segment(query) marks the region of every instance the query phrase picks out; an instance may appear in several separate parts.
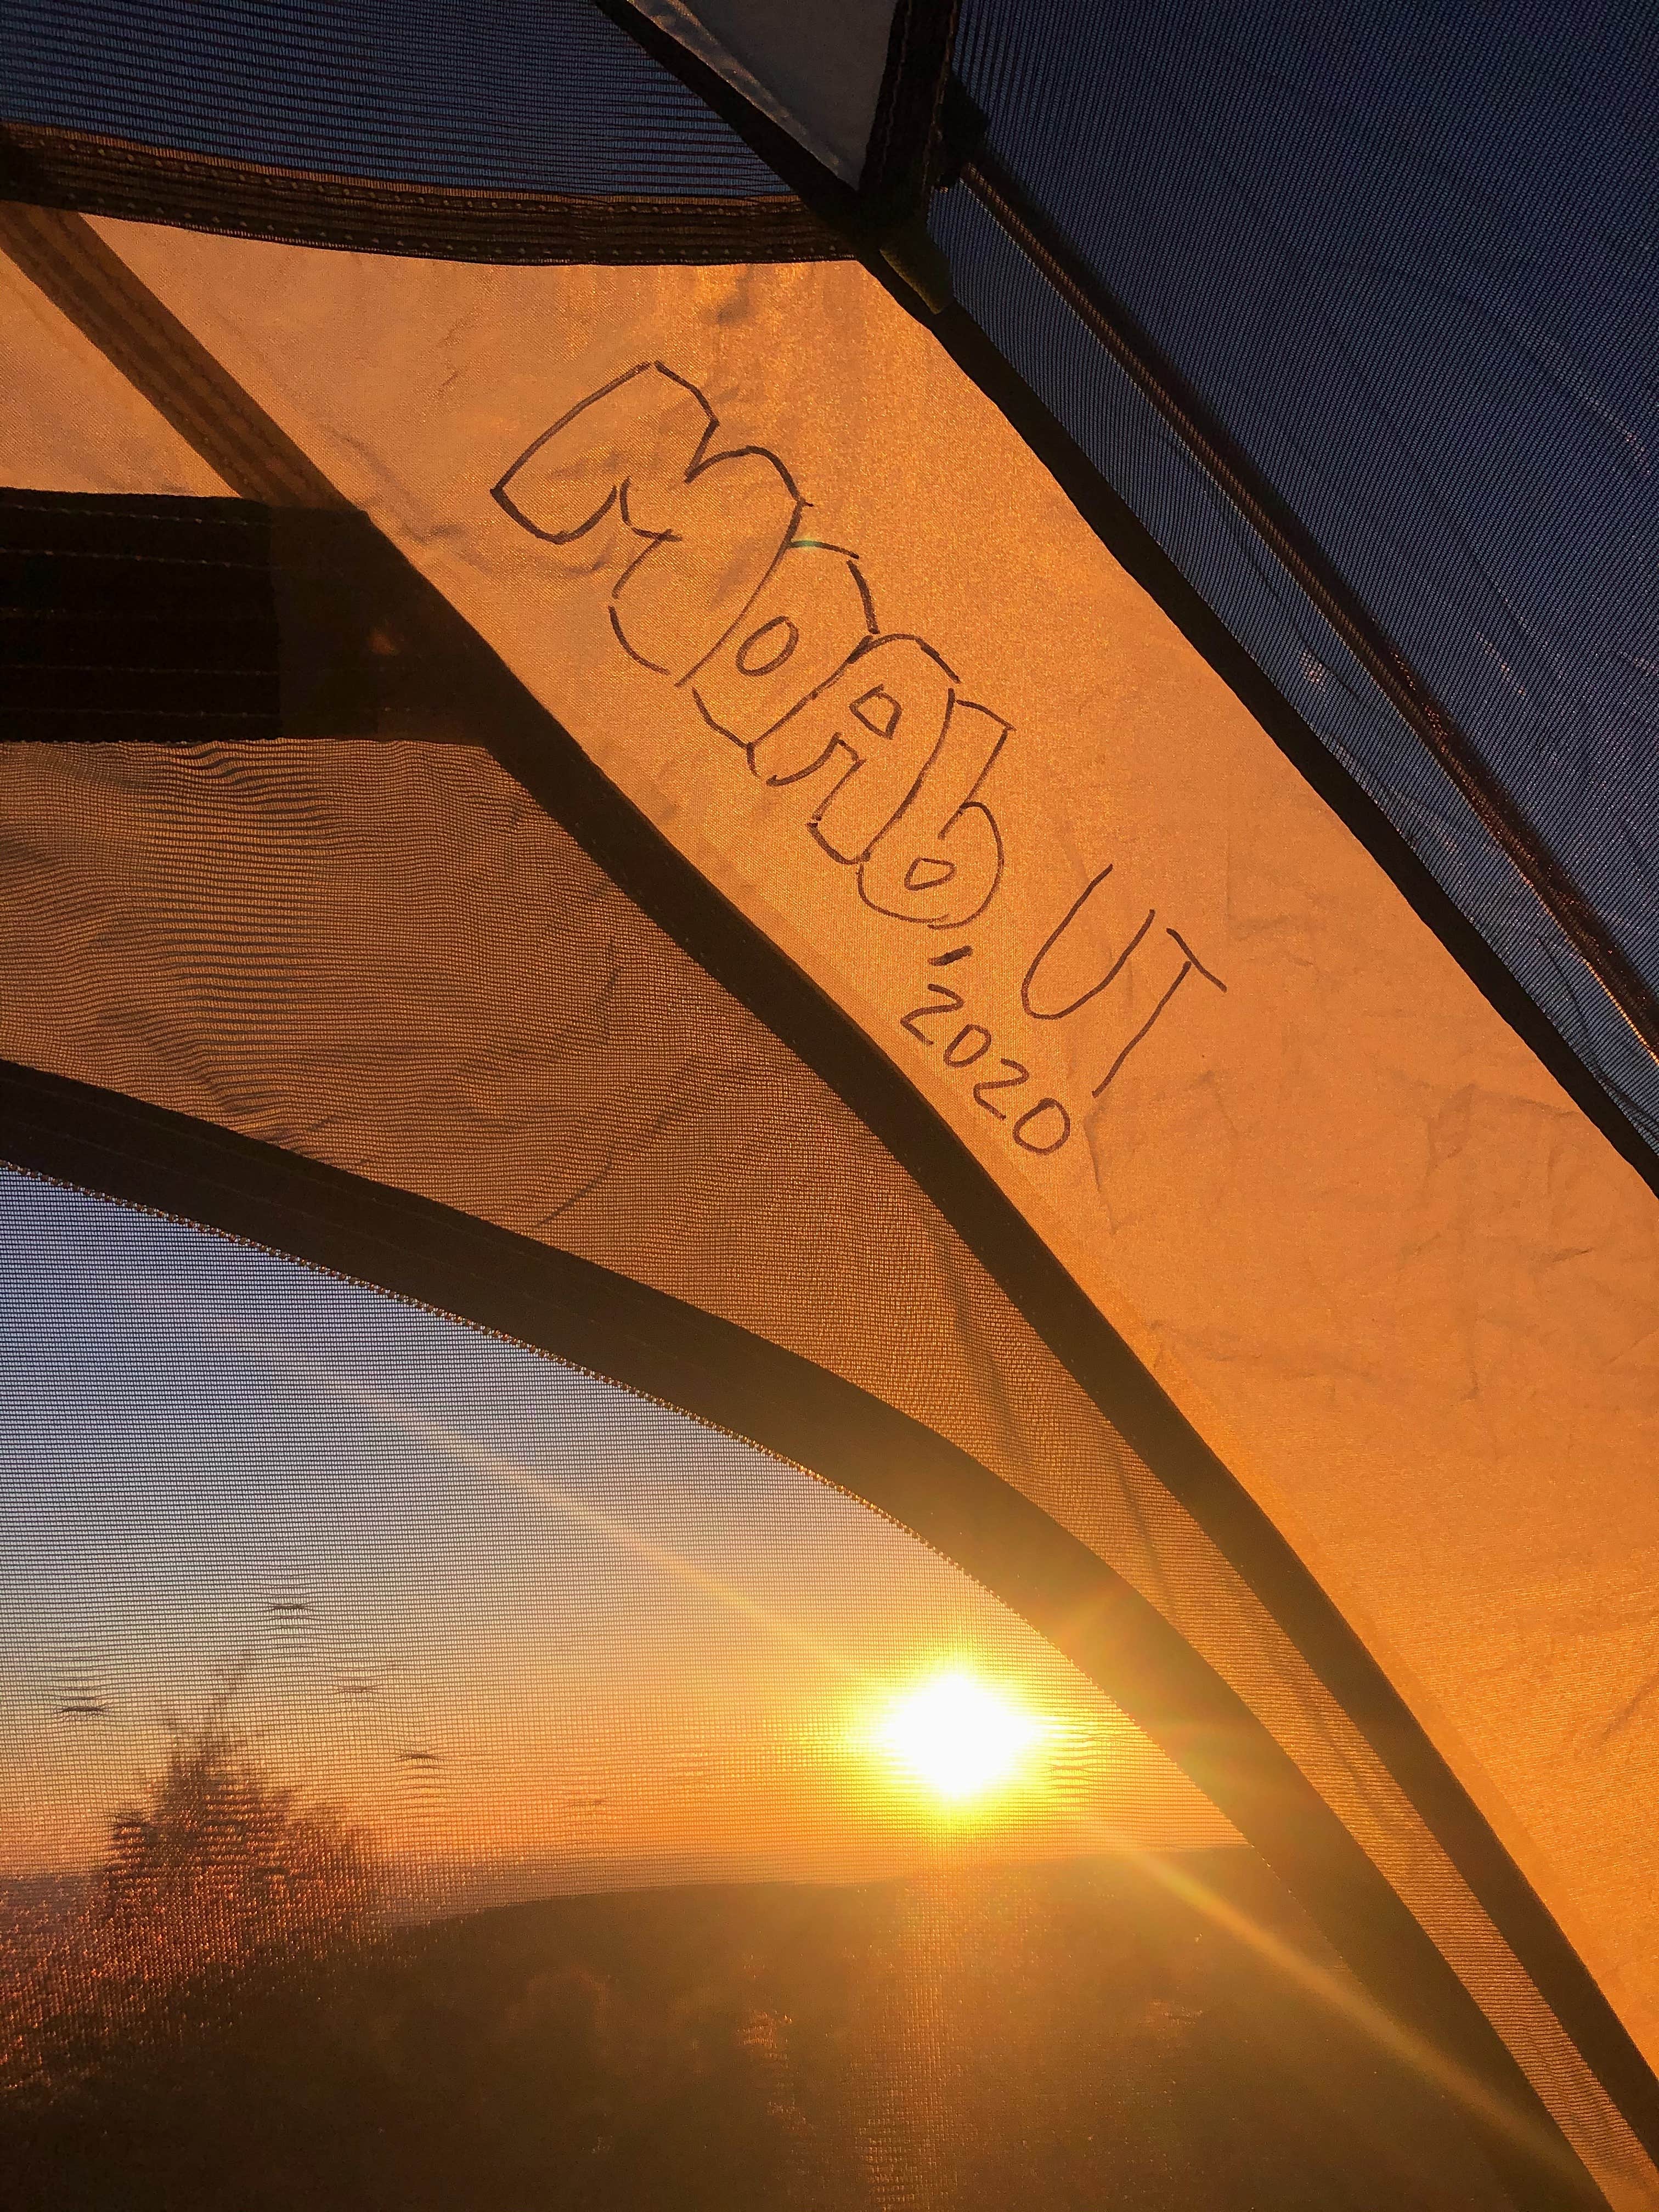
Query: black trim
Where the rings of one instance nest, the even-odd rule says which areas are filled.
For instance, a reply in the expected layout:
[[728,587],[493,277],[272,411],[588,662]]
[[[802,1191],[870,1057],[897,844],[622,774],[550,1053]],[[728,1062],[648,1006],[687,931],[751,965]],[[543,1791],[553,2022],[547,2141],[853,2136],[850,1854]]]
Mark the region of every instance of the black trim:
[[942,110],[951,74],[958,9],[957,0],[896,0],[886,69],[860,182],[860,196],[884,210],[889,225],[925,212],[938,165]]
[[1340,638],[1404,720],[1439,763],[1490,836],[1538,897],[1649,1051],[1659,1058],[1659,1000],[1609,932],[1599,912],[1485,761],[1474,744],[1321,548],[1302,520],[1121,300],[1117,299],[1002,161],[981,143],[960,171],[967,189],[1141,393]]
[[1030,1501],[935,1432],[807,1360],[611,1270],[441,1206],[186,1116],[12,1063],[0,1062],[0,1152],[14,1167],[231,1235],[501,1333],[684,1409],[815,1473],[886,1515],[964,1568],[1051,1641],[1176,1760],[1261,1855],[1385,2012],[1510,2117],[1506,2128],[1458,2100],[1522,2206],[1600,2205],[1602,2197],[1486,2017],[1358,1843],[1249,1709],[1150,1604]]
[[0,125],[0,199],[281,243],[493,264],[708,265],[846,258],[852,250],[840,232],[791,192],[743,198],[631,195],[581,196],[412,185],[304,172],[156,148],[98,134],[12,123]]

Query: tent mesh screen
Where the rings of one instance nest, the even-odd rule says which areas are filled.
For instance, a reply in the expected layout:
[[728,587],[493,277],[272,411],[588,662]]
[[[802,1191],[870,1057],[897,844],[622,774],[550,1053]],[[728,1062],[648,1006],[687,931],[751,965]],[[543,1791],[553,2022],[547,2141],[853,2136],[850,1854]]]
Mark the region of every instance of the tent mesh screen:
[[1470,1987],[1581,2154],[1619,2202],[1645,2185],[1646,2162],[1575,2048],[1389,1772],[1236,1571],[1091,1402],[866,1127],[792,1054],[665,936],[488,755],[464,744],[279,742],[240,745],[55,744],[15,747],[3,762],[13,832],[0,890],[9,975],[0,1053],[191,1114],[473,1213],[663,1290],[830,1369],[944,1435],[1041,1504],[1145,1595],[1249,1705],[1356,1836]]
[[78,1193],[0,1173],[0,1391],[7,1441],[0,1677],[9,1810],[0,1876],[0,2150],[15,2207],[467,2206],[973,2207],[1036,2186],[1054,2206],[1510,2204],[1456,2109],[1366,2032],[1364,1999],[1254,1852],[1110,1702],[968,1577],[865,1505],[732,1437],[521,1347],[264,1253]]
[[337,0],[241,5],[232,0],[147,0],[137,8],[110,0],[49,0],[17,17],[11,28],[0,121],[91,133],[181,153],[397,183],[576,195],[749,198],[779,194],[781,184],[727,126],[586,0],[489,0],[486,6],[343,5]]

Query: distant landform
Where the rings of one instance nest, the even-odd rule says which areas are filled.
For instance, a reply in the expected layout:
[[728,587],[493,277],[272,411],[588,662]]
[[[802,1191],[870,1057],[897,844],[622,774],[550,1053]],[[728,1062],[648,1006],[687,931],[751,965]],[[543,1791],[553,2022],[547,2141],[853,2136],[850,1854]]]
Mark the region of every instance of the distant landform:
[[[1224,1923],[1232,1914],[1332,1967],[1260,1860],[1241,1850],[948,1871],[854,1887],[780,1883],[626,1889],[509,1905],[396,1928],[376,1940],[130,2007],[0,2093],[0,2202],[9,2212],[1076,2212],[1246,2207],[1279,2212],[1504,2207],[1510,2202],[1455,2112]],[[0,1909],[74,1924],[75,1884],[8,1884]]]

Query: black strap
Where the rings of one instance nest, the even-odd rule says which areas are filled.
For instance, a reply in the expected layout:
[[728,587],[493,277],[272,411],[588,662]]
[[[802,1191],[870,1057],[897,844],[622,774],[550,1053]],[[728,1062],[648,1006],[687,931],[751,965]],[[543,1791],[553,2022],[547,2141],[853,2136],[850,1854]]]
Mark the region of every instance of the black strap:
[[497,264],[701,265],[848,258],[853,251],[841,228],[781,185],[775,194],[740,198],[642,194],[563,194],[410,184],[287,170],[217,156],[182,152],[70,129],[13,123],[0,125],[0,198],[43,207],[290,244]]

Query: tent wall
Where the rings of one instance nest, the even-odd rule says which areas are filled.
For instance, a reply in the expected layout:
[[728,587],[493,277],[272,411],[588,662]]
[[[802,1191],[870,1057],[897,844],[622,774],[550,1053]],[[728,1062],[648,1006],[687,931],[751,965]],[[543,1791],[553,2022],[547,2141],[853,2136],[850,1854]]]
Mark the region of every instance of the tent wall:
[[8,486],[92,493],[222,495],[225,487],[220,476],[156,411],[70,319],[7,257],[0,253],[0,386],[5,392],[3,473]]
[[[1639,2033],[1645,1839],[1632,1833],[1629,1784],[1588,1745],[1515,1741],[1499,1678],[1563,1632],[1578,1577],[1612,1577],[1578,1496],[1538,1477],[1595,1455],[1593,1504],[1605,1516],[1639,1503],[1643,1275],[1651,1203],[1176,635],[1140,599],[1001,424],[857,270],[532,276],[402,267],[112,229],[119,253],[253,398],[232,422],[244,454],[280,426],[252,483],[361,503],[489,639],[672,842],[882,1042],[1368,1629],[1429,1726]],[[6,787],[16,820],[11,1056],[188,1111],[573,1248],[796,1347],[958,1441],[1113,1560],[1262,1715],[1452,1959],[1612,2193],[1642,2202],[1645,2167],[1552,2018],[1382,1765],[1263,1607],[854,1118],[605,885],[517,788],[471,750],[355,745],[170,753],[122,747],[13,753]],[[744,762],[660,675],[617,653],[611,544],[550,552],[489,489],[579,399],[670,347],[693,348],[711,413],[764,429],[882,601],[884,632],[926,637],[1017,732],[992,796],[1007,872],[970,956],[1000,1036],[1024,1017],[1056,1098],[1108,1095],[1052,1156],[1006,1141],[902,1017],[957,993],[928,965],[963,938],[872,915],[766,786],[744,784]],[[1121,1036],[1070,1040],[1068,1005],[1097,1001],[1101,950],[1062,929],[1104,862],[1158,879],[1200,1014],[1163,1060],[1145,1053],[1169,980],[1127,975]],[[203,397],[167,386],[173,362],[152,349],[151,378],[176,422]],[[1517,1589],[1542,1549],[1557,1572],[1525,1619]],[[1469,1579],[1504,1595],[1502,1623],[1470,1622]],[[1522,1495],[1531,1518],[1515,1533],[1490,1526],[1498,1499]],[[1617,1705],[1614,1654],[1586,1689],[1599,1714]]]
[[[1639,1796],[1609,1769],[1588,1714],[1548,1737],[1543,1714],[1518,1731],[1507,1685],[1546,1665],[1585,1587],[1650,1543],[1656,1211],[1650,1195],[1557,1090],[1240,708],[1109,559],[1004,424],[859,269],[509,273],[362,259],[110,227],[122,253],[337,492],[366,507],[682,851],[888,1047],[1361,1625],[1563,1917],[1595,1922],[1598,1971],[1638,2026],[1650,1890]],[[805,826],[812,805],[762,781],[677,684],[620,647],[611,618],[631,537],[581,536],[563,551],[521,526],[489,492],[568,407],[664,353],[696,374],[726,437],[779,453],[811,504],[811,533],[855,550],[884,632],[920,637],[963,672],[964,695],[1013,727],[989,787],[1009,861],[987,920],[957,939],[878,915]],[[1039,1157],[943,1057],[952,1039],[906,1017],[954,998],[1075,1121],[1063,1150]],[[1616,1650],[1580,1675],[1610,1716],[1632,1691]],[[1462,1626],[1472,1589],[1504,1603],[1512,1645]],[[1141,957],[1066,1019],[1042,1019],[1090,991],[1150,913]],[[927,963],[972,941],[971,994]],[[1033,977],[1040,952],[1108,865],[1092,902]],[[1053,1112],[1020,1133],[1044,1143],[1060,1126]]]
[[[8,956],[35,983],[13,1002],[7,1051],[459,1208],[678,1298],[850,1380],[1000,1475],[1124,1576],[1266,1723],[1457,1969],[1614,2202],[1643,2202],[1643,2157],[1516,1959],[1381,1760],[1237,1573],[1039,1341],[866,1127],[608,882],[488,757],[464,745],[315,744],[198,747],[34,745],[10,753],[6,788],[21,854],[7,899]],[[49,1132],[73,1123],[69,1104],[46,1098],[25,1118],[14,1095],[9,1152],[33,1165],[76,1166]],[[992,1521],[968,1562],[988,1577],[1005,1535]],[[218,1170],[204,1164],[199,1201],[216,1212]],[[923,1521],[923,1530],[962,1558],[964,1540]],[[476,1291],[471,1311],[500,1326],[503,1311]],[[127,1194],[162,1196],[141,1174]],[[613,1372],[600,1345],[577,1352]]]
[[[9,903],[11,971],[33,980],[13,1004],[12,1052],[461,1207],[670,1292],[800,1352],[921,1419],[1037,1501],[1155,1603],[1265,1720],[1454,1960],[1603,2173],[1632,2164],[1633,2149],[1510,1954],[1380,1759],[1237,1575],[1048,1352],[861,1123],[602,877],[488,757],[463,746],[409,743],[237,746],[31,746],[11,754],[6,781],[21,858]],[[485,690],[478,669],[406,671],[407,696],[433,705]],[[398,734],[395,704],[380,734]]]

